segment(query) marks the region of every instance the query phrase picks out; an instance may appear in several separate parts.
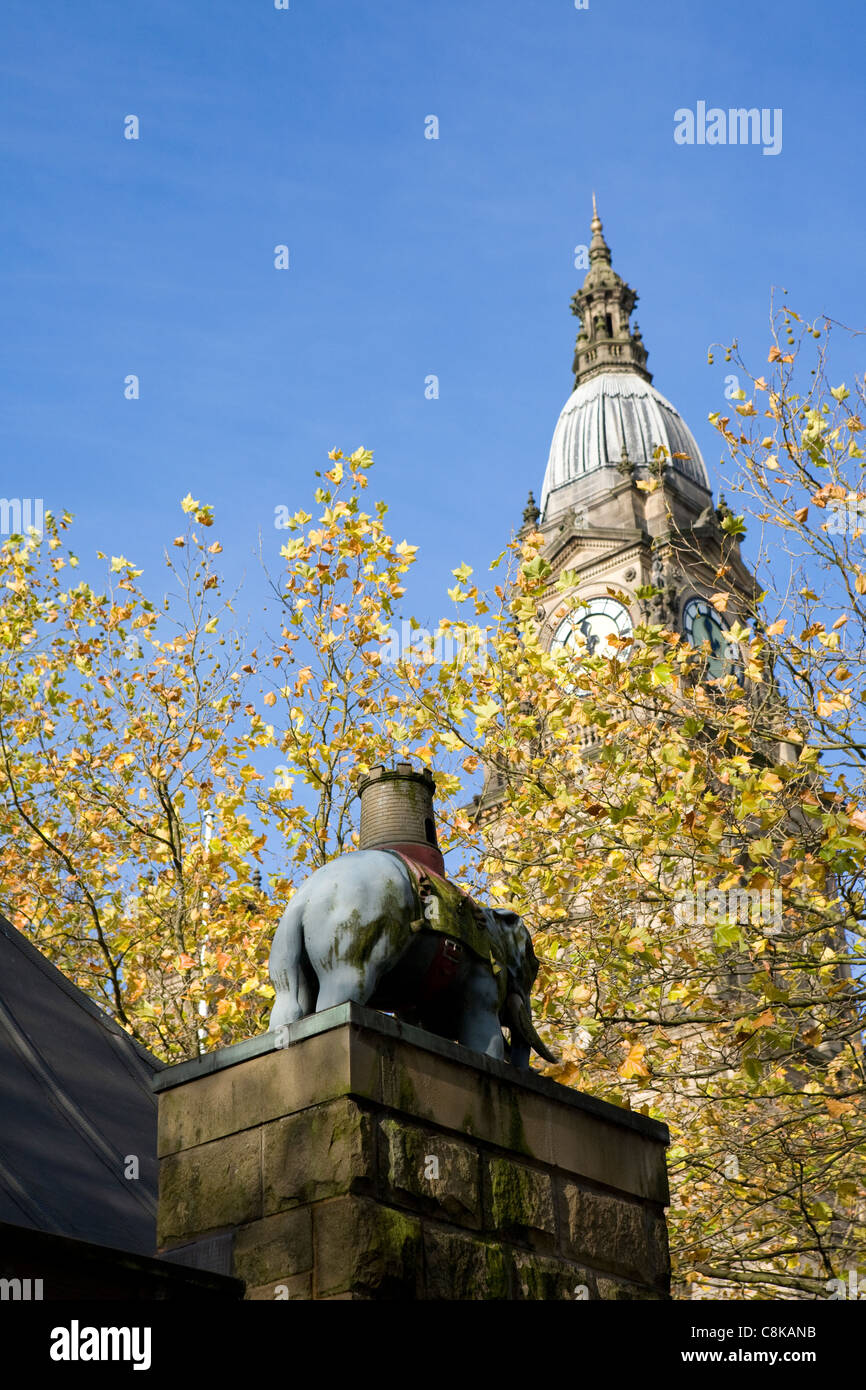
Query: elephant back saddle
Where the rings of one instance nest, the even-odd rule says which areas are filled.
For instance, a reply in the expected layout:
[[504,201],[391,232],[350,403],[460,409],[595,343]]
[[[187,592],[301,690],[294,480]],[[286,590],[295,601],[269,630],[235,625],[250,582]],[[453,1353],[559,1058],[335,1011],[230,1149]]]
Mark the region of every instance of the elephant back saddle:
[[415,896],[415,911],[411,925],[413,931],[428,930],[461,944],[482,960],[489,963],[495,975],[499,976],[508,963],[500,957],[498,947],[487,927],[484,909],[461,889],[419,861],[400,851],[388,849],[384,851],[399,859],[408,872]]

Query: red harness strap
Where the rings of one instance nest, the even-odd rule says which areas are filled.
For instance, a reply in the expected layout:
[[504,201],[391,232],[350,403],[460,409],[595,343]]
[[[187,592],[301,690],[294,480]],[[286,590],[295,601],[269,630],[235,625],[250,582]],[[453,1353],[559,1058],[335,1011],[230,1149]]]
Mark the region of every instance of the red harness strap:
[[428,1003],[453,982],[466,950],[461,943],[451,938],[443,936],[438,940],[436,953],[424,979],[418,1002],[422,1004]]

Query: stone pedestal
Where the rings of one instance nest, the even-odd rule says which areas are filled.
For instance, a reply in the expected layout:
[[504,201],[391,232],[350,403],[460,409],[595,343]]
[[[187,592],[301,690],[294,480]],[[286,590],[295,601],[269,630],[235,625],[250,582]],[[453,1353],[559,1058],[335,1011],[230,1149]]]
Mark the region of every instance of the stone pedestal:
[[668,1196],[665,1162],[666,1126],[474,1053],[361,1006],[349,1004],[158,1074],[160,1182],[158,1239],[160,1256],[244,1279],[249,1299],[663,1299],[669,1295],[669,1266],[664,1209]]

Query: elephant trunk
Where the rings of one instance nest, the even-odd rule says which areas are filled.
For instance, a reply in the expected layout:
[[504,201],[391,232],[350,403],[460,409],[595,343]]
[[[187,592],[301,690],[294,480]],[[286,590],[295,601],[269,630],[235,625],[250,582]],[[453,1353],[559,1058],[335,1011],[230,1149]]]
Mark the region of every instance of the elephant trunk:
[[519,993],[512,992],[507,996],[504,1012],[504,1018],[509,1027],[514,1030],[545,1060],[551,1063],[557,1063],[560,1059],[548,1049],[541,1039],[532,1022],[527,1002]]

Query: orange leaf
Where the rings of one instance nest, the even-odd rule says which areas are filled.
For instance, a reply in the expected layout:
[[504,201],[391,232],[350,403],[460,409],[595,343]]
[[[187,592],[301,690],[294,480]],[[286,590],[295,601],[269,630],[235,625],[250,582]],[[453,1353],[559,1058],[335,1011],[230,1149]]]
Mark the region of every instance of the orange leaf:
[[619,1074],[626,1079],[636,1076],[649,1076],[650,1072],[643,1062],[643,1058],[646,1050],[642,1044],[633,1044],[625,1061],[619,1069]]
[[854,1113],[854,1106],[849,1102],[840,1102],[828,1097],[824,1102],[826,1108],[831,1117],[838,1118],[846,1114]]

